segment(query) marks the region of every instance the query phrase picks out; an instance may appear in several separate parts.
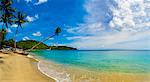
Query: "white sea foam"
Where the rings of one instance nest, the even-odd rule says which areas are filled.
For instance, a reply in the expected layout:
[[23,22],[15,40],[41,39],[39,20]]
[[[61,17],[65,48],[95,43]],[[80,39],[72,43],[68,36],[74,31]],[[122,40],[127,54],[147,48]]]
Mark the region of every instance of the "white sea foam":
[[60,72],[54,69],[50,63],[43,61],[39,61],[38,64],[38,68],[41,72],[49,77],[53,78],[53,79],[57,81],[55,82],[71,82],[70,77],[68,76],[71,76],[63,71],[63,70]]
[[32,58],[38,61],[37,67],[38,65],[38,70],[44,74],[45,75],[53,79],[57,82],[71,82],[70,75],[68,74],[63,70],[58,70],[60,71],[53,69],[56,67],[52,67],[54,66],[50,64],[53,64],[49,62],[41,59],[40,61],[39,58],[36,57],[31,54],[27,56],[30,58]]

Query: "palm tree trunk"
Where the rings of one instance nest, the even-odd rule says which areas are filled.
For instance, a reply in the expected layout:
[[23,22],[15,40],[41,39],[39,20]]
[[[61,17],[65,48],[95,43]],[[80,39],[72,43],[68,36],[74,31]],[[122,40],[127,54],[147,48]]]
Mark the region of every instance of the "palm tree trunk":
[[16,51],[16,46],[17,48],[16,41],[16,37],[18,32],[18,28],[17,26],[14,38],[14,51]]
[[55,36],[57,35],[55,34],[51,36],[50,36],[47,38],[43,40],[37,44],[32,47],[32,48],[28,50],[26,51],[31,51],[32,50],[42,43],[46,41]]

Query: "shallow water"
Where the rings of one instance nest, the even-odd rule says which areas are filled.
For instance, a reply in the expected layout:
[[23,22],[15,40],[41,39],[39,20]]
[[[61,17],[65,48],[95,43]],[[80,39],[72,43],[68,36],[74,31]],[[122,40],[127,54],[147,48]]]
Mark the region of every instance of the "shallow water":
[[56,51],[46,50],[37,50],[32,52],[36,55],[33,55],[41,59],[48,61],[52,61],[61,65],[71,67],[80,68],[88,70],[103,72],[113,72],[130,73],[150,73],[150,51],[60,51],[54,50]]

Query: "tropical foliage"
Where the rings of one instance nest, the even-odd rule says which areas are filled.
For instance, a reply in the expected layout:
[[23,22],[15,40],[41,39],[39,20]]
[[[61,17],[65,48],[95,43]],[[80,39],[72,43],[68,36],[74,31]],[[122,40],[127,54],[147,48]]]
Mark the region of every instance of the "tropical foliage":
[[4,45],[6,34],[7,34],[6,30],[2,29],[0,32],[0,46],[1,44],[0,48],[2,48],[3,43]]
[[26,19],[25,15],[24,15],[20,12],[19,12],[14,8],[12,6],[13,1],[11,0],[0,0],[0,21],[2,24],[2,26],[0,34],[0,47],[1,49],[5,38],[7,29],[10,29],[10,25],[15,24],[19,26],[16,28],[16,32],[14,36],[14,42],[15,40],[14,45],[15,48],[16,46],[16,36],[18,32],[18,28],[21,27],[22,29],[22,24],[23,24],[28,21],[25,20],[25,17]]
[[16,37],[18,33],[18,29],[19,27],[22,28],[22,24],[27,23],[25,22],[29,22],[25,19],[26,17],[26,15],[25,15],[20,12],[18,12],[16,17],[15,15],[16,21],[15,19],[15,24],[17,24],[16,33],[15,31],[14,42],[15,40],[14,47],[16,51]]
[[[39,43],[39,41],[31,40],[27,40],[25,41],[21,41],[17,42],[17,48],[18,48],[26,50],[33,48],[31,47]],[[36,48],[33,49],[45,49],[58,50],[78,50],[75,48],[64,46],[49,46],[43,43],[39,44]],[[13,39],[9,39],[11,40],[5,41],[5,45],[13,47],[13,43],[14,43]]]
[[[32,47],[33,46],[39,43],[38,41],[32,40],[28,40],[26,41],[21,41],[17,42],[17,47],[21,49],[28,50],[26,49],[31,49]],[[39,45],[35,48],[38,49],[47,49],[49,47],[47,45],[42,43],[42,44]]]
[[8,25],[10,24],[11,25],[13,21],[12,18],[13,20],[13,14],[15,11],[15,10],[12,6],[12,0],[1,0],[0,5],[1,16],[0,17],[1,20],[0,21],[1,22],[3,23],[2,29],[4,29],[4,24],[6,28],[10,27]]
[[[55,36],[58,36],[59,35],[61,31],[60,27],[57,27],[55,31],[54,35],[48,37],[40,42],[34,41],[28,41],[26,42],[22,41],[17,43],[16,41],[16,37],[18,33],[18,29],[21,28],[22,28],[22,24],[27,23],[25,22],[29,22],[26,20],[26,16],[25,14],[20,12],[21,11],[17,11],[17,9],[13,7],[12,6],[13,1],[11,0],[0,0],[0,23],[2,23],[2,25],[0,33],[0,47],[1,49],[3,44],[10,46],[12,46],[12,43],[15,45],[12,47],[16,48],[13,50],[16,50],[17,46],[19,48],[28,49],[30,48],[31,50],[37,48],[35,49],[40,49],[44,48],[42,49],[50,48],[42,43],[44,42]],[[8,41],[4,41],[6,36],[7,30],[11,28],[9,27],[14,24],[17,25],[13,40],[12,39]]]
[[42,43],[43,43],[53,37],[59,35],[60,32],[61,34],[61,28],[59,27],[57,27],[55,31],[54,35],[48,37],[37,44],[32,47],[29,51],[32,50]]

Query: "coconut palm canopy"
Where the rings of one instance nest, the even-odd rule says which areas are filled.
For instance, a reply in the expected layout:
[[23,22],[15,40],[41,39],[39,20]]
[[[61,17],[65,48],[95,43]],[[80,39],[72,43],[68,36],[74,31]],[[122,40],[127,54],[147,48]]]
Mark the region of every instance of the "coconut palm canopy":
[[[51,45],[57,44],[58,45],[66,45],[74,47],[76,47],[79,49],[150,49],[150,27],[149,23],[150,19],[149,14],[150,13],[149,8],[150,3],[149,0],[126,0],[124,3],[124,0],[12,0],[12,2],[8,3],[5,2],[9,0],[0,0],[4,2],[0,4],[0,10],[2,10],[1,14],[4,15],[0,21],[4,21],[6,25],[0,24],[3,28],[11,27],[6,30],[9,32],[7,36],[7,40],[13,37],[15,32],[18,25],[24,29],[18,28],[18,33],[16,39],[17,41],[24,40],[36,40],[40,41],[51,35],[59,33],[62,29],[62,31],[60,35],[47,41],[45,41],[46,44]],[[15,10],[16,9],[12,9],[15,8],[19,11],[18,15],[20,19],[11,25],[12,19],[8,18],[11,17]],[[26,14],[25,18],[24,15],[20,15],[19,12],[22,12]],[[24,22],[26,21],[22,21],[20,20],[25,19],[29,22],[25,23]],[[3,7],[7,5],[7,10]],[[61,27],[61,30],[57,29],[57,27]],[[7,15],[9,17],[6,19]],[[19,24],[22,23],[21,25]]]

